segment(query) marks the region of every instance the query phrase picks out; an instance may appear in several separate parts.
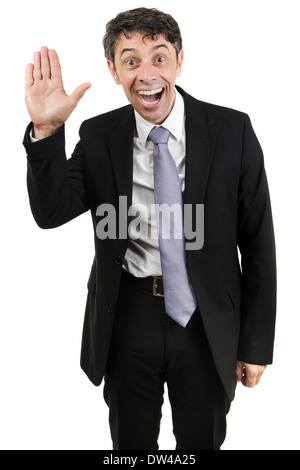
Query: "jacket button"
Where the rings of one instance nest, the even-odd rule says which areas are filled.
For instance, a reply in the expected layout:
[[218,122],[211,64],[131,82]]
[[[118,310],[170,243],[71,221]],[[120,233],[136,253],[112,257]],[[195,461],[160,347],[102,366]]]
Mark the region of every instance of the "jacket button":
[[123,265],[123,257],[121,256],[117,256],[115,260],[116,264],[121,265]]
[[108,304],[107,306],[106,304],[106,309],[107,313],[111,314],[111,312],[112,314],[114,309],[112,305]]

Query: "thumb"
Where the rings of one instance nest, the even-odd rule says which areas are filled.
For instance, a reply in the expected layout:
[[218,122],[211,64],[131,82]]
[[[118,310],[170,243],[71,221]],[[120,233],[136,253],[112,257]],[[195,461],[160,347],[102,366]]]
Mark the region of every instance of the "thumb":
[[76,107],[81,98],[83,97],[85,93],[91,86],[91,84],[89,83],[85,83],[77,87],[69,97],[71,100],[74,106]]

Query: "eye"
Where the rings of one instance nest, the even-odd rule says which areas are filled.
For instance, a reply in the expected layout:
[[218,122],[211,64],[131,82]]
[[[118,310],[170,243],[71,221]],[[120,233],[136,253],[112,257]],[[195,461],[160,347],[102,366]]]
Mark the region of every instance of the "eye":
[[161,56],[159,56],[156,58],[156,62],[157,62],[161,63],[165,61],[165,57]]
[[136,61],[133,59],[128,59],[126,62],[127,65],[132,66],[136,65]]

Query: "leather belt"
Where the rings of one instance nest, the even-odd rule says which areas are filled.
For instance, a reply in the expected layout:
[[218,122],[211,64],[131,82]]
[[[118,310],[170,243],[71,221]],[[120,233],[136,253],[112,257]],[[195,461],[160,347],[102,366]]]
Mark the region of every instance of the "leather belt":
[[132,275],[125,270],[123,268],[123,277],[128,280],[131,284],[139,288],[152,292],[153,296],[160,297],[164,297],[164,293],[163,286],[162,276],[151,276],[142,278],[136,277]]

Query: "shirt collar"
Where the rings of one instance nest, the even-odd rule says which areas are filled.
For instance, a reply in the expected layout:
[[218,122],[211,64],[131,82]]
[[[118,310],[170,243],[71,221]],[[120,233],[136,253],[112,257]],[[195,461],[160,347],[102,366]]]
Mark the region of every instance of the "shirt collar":
[[[179,141],[181,140],[183,127],[184,123],[184,102],[183,98],[175,88],[175,100],[174,105],[171,112],[164,122],[160,125],[169,130],[172,135]],[[135,109],[136,128],[138,137],[142,144],[145,145],[148,137],[149,133],[153,127],[160,127],[156,126],[145,120]]]

